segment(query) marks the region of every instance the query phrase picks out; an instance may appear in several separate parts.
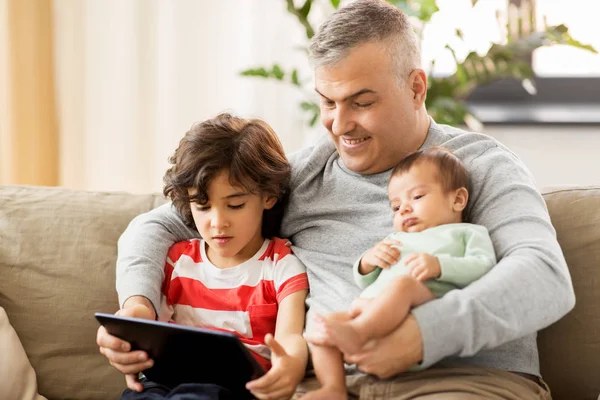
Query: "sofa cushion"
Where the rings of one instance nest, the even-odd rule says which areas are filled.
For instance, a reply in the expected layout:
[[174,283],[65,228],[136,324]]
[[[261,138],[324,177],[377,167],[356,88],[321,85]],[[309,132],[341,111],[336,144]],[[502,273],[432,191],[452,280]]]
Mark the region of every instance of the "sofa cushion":
[[0,386],[0,398],[4,400],[47,400],[42,396],[37,393],[37,386],[36,375],[29,361],[21,343],[15,331],[11,325],[4,309],[0,306],[0,353],[2,356],[2,362],[0,362],[0,377],[2,377],[2,383]]
[[544,195],[557,236],[570,270],[576,296],[576,306],[567,316],[539,333],[538,341],[542,374],[552,390],[554,400],[567,399],[597,399],[600,393],[600,187],[594,188],[571,188],[548,190]]
[[17,186],[1,186],[0,192],[0,306],[4,308],[20,338],[38,377],[39,392],[50,399],[69,398],[83,400],[118,398],[125,385],[123,376],[111,367],[104,356],[100,355],[95,340],[98,324],[93,316],[94,312],[113,313],[119,308],[115,291],[115,267],[118,238],[132,218],[157,206],[164,201],[161,197],[150,195],[134,195],[123,193],[99,193],[52,188]]

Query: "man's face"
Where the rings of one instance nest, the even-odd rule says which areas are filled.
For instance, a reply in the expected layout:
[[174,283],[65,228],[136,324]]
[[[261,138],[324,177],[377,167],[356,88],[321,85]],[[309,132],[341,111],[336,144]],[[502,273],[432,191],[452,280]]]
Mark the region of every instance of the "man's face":
[[315,85],[320,97],[321,121],[328,131],[346,167],[355,172],[362,174],[379,173],[391,168],[409,153],[418,149],[426,137],[420,137],[417,126],[417,110],[421,108],[424,99],[416,98],[413,88],[414,74],[406,78],[406,84],[400,85],[392,63],[385,47],[377,43],[366,43],[356,47],[343,59],[334,65],[318,67],[315,71]]

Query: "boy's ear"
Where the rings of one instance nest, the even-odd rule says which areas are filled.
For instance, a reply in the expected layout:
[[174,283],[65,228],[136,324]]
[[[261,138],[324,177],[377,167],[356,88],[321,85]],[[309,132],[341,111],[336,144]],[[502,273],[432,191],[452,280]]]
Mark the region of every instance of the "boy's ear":
[[462,187],[458,189],[457,189],[455,193],[455,197],[453,206],[453,210],[456,212],[461,212],[466,208],[468,201],[468,192],[466,188]]
[[272,208],[277,202],[277,197],[273,196],[265,196],[264,199],[264,209],[268,210]]

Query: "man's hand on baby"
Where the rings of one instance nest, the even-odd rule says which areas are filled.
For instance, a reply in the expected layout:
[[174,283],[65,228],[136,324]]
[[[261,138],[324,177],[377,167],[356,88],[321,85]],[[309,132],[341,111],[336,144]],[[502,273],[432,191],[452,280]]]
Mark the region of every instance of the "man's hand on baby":
[[305,367],[301,361],[289,355],[281,345],[275,340],[271,334],[265,335],[265,343],[271,348],[271,356],[272,368],[263,376],[246,384],[246,388],[258,399],[286,400],[292,397],[297,386],[303,378],[305,373]]
[[400,251],[397,246],[401,246],[401,242],[393,240],[386,239],[378,243],[364,254],[360,262],[359,270],[361,274],[365,275],[376,269],[377,267],[385,269],[397,263],[400,258]]
[[414,278],[421,282],[426,280],[439,278],[441,275],[441,268],[439,260],[437,257],[427,253],[415,253],[408,256],[405,261],[405,265],[410,269],[410,275]]
[[[138,378],[138,373],[151,367],[153,362],[144,351],[131,351],[131,345],[125,341],[109,334],[103,326],[98,329],[97,336],[97,342],[100,353],[107,357],[111,365],[125,375],[127,386],[132,390],[140,392],[144,389]],[[150,319],[154,319],[154,312],[147,307],[139,304],[136,304],[129,307],[119,310],[116,315],[139,318]]]

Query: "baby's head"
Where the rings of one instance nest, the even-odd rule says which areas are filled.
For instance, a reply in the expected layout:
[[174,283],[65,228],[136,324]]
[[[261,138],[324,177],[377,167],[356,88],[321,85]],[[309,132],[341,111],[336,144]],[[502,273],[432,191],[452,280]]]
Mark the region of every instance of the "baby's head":
[[470,185],[470,179],[467,171],[458,158],[448,150],[437,147],[412,153],[401,161],[393,170],[388,186],[388,194],[391,206],[394,213],[394,231],[399,232],[418,232],[433,227],[445,224],[462,222],[462,215],[468,201],[468,193]]
[[255,119],[245,119],[222,113],[216,117],[193,125],[181,140],[173,156],[169,160],[171,165],[164,177],[164,194],[172,200],[174,205],[188,225],[195,226],[209,245],[211,236],[219,239],[214,243],[232,242],[231,238],[254,241],[253,231],[264,237],[272,237],[278,234],[284,199],[287,195],[290,176],[290,167],[281,144],[276,134],[266,122]]

